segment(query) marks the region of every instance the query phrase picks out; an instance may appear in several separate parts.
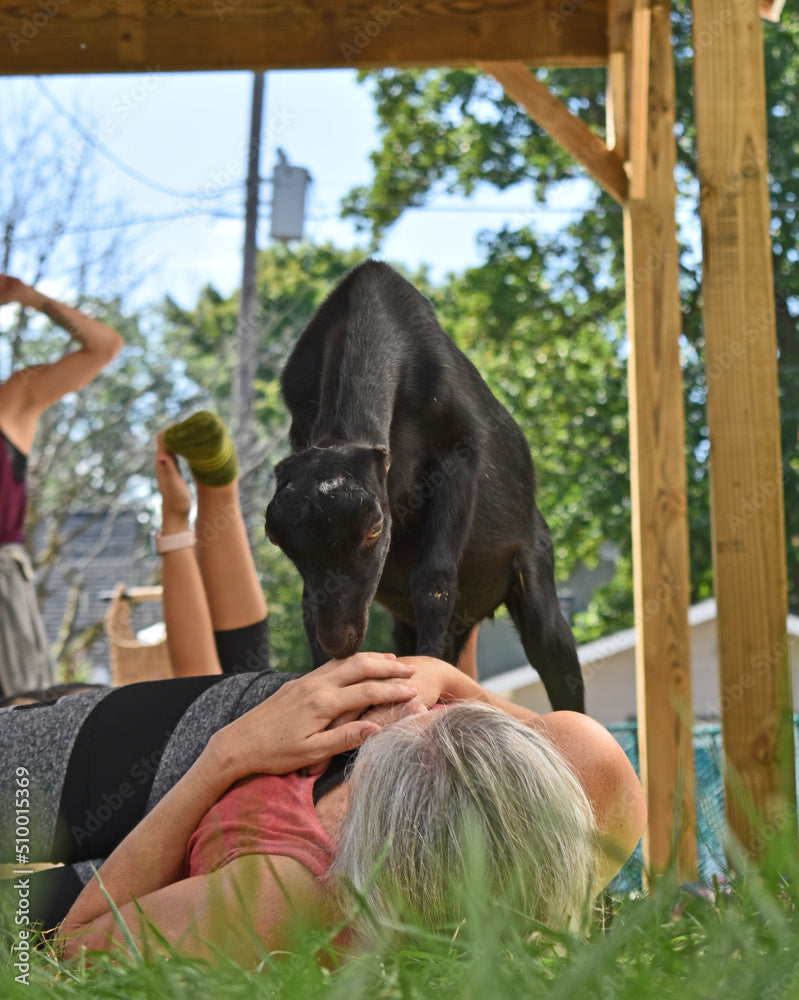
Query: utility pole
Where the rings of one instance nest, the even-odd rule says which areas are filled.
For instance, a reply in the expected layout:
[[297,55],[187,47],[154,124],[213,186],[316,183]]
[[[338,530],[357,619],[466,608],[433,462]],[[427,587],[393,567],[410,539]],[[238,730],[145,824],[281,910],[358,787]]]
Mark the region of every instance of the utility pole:
[[257,296],[256,292],[257,228],[259,211],[260,153],[265,84],[265,73],[254,73],[253,80],[245,207],[245,231],[243,253],[243,268],[236,333],[236,360],[232,391],[233,412],[232,416],[233,434],[238,453],[241,473],[240,482],[241,507],[249,534],[254,525],[255,506],[252,485],[252,465],[254,458],[254,387],[257,363],[256,334]]

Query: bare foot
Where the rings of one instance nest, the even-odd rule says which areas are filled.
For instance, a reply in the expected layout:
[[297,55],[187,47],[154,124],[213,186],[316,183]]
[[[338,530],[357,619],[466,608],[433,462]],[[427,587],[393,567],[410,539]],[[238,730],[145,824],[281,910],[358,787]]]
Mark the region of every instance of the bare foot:
[[155,469],[157,482],[162,499],[162,533],[170,534],[188,530],[192,497],[189,485],[180,473],[175,456],[168,452],[164,446],[161,432],[156,437],[156,456]]

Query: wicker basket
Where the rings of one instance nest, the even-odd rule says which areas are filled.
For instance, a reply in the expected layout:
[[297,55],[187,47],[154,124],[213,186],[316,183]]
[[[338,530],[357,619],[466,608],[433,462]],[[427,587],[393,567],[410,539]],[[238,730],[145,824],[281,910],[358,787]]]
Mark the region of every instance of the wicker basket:
[[151,644],[144,643],[135,637],[131,625],[131,605],[142,601],[161,600],[162,587],[127,588],[120,583],[115,589],[109,610],[105,618],[104,627],[109,642],[110,656],[111,682],[115,686],[141,681],[168,678],[173,676],[165,639]]

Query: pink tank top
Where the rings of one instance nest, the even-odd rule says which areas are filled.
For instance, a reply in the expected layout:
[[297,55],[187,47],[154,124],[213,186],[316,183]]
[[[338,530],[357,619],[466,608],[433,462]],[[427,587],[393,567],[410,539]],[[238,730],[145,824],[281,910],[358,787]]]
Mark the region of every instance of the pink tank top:
[[187,876],[207,874],[220,868],[236,858],[249,854],[271,854],[289,857],[298,861],[320,880],[325,879],[336,853],[336,846],[322,826],[313,805],[313,788],[316,778],[293,773],[285,776],[253,775],[234,784],[204,816],[187,845],[185,872]]
[[0,545],[24,543],[24,525],[26,510],[26,491],[25,478],[27,466],[27,457],[0,432]]

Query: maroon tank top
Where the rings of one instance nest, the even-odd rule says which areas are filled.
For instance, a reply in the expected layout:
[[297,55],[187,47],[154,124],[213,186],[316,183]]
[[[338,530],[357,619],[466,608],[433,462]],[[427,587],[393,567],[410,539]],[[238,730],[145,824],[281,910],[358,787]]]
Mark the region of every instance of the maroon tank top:
[[8,440],[0,429],[0,545],[13,543],[24,544],[24,525],[26,509],[26,488],[25,479],[27,467],[27,456]]

